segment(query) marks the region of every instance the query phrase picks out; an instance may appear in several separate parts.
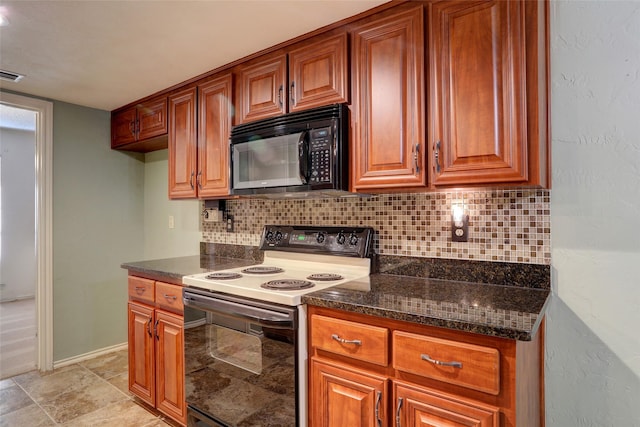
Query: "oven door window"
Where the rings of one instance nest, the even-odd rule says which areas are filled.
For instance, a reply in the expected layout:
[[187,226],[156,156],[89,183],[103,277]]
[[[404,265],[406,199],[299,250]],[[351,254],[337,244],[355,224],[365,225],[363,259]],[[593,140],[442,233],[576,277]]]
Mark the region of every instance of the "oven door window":
[[246,320],[230,317],[206,311],[204,324],[185,330],[186,385],[187,403],[223,426],[243,426],[260,425],[265,420],[269,420],[271,425],[296,426],[296,372],[295,329],[271,329]]
[[[233,188],[238,189],[276,187],[298,185],[303,184],[304,173],[301,169],[298,144],[304,132],[291,134],[233,144]],[[307,166],[302,164],[302,168]]]

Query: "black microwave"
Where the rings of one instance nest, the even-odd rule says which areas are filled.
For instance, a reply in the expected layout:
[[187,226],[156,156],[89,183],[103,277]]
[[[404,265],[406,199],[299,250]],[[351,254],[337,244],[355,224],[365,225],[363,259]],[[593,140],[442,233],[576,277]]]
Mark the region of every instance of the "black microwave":
[[346,104],[331,105],[238,125],[232,128],[230,140],[230,172],[231,194],[235,195],[274,198],[288,197],[295,198],[319,196],[336,197],[348,194],[349,179],[348,172],[348,151],[349,111]]

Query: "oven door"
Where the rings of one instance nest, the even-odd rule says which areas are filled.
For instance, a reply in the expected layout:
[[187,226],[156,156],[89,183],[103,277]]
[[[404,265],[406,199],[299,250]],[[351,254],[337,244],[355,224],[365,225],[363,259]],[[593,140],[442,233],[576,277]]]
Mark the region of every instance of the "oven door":
[[188,427],[203,426],[228,427],[262,425],[298,426],[297,389],[298,356],[296,339],[297,333],[297,308],[245,299],[224,294],[185,288],[183,294],[185,308],[190,311],[190,320],[185,322],[185,378],[186,400],[188,407]]

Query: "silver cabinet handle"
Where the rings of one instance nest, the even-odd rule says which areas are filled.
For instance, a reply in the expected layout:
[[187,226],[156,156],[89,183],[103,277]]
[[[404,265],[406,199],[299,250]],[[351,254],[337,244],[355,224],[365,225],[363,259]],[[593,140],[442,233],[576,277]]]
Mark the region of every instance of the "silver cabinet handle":
[[398,404],[396,410],[396,427],[401,427],[401,409],[403,405],[403,398],[399,398],[398,400]]
[[416,143],[414,149],[414,155],[413,153],[414,161],[415,173],[418,174],[420,173],[419,158],[419,154],[420,144],[418,143]]
[[358,346],[362,345],[362,344],[361,340],[348,340],[338,337],[340,336],[336,334],[332,334],[331,337],[332,339],[337,341],[343,344],[353,344]]
[[177,298],[178,297],[174,295],[164,294],[162,295],[166,298],[164,299],[175,301]]
[[421,360],[423,360],[438,366],[446,366],[458,368],[462,368],[462,363],[457,361],[445,362],[433,359],[428,355],[424,354],[421,354]]
[[295,98],[295,81],[291,82],[289,94],[290,100],[290,104],[291,106],[295,106],[296,105]]
[[375,415],[378,427],[382,427],[382,420],[380,417],[380,406],[382,397],[382,393],[381,391],[377,391],[376,402],[375,411]]
[[194,187],[195,189],[193,180],[194,178],[195,172],[193,171],[192,170],[190,177],[190,186],[193,191]]
[[435,144],[434,150],[435,164],[436,173],[440,173],[441,172],[440,159],[440,154],[441,142],[438,140]]
[[199,171],[196,177],[196,184],[200,190],[201,188],[202,190],[202,185],[201,181],[202,171]]
[[141,295],[146,292],[146,287],[142,286],[136,286],[135,289],[136,293],[140,295]]

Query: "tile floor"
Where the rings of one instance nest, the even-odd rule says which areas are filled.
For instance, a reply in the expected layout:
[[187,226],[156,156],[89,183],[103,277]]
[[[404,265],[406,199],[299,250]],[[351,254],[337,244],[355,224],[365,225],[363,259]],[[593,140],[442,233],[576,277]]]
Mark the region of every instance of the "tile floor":
[[146,427],[172,426],[174,424],[137,403],[128,392],[127,359],[127,350],[111,353],[72,365],[56,369],[49,373],[43,374],[33,371],[0,381],[0,427],[21,426],[37,427],[44,426],[64,426],[83,427],[92,426]]

